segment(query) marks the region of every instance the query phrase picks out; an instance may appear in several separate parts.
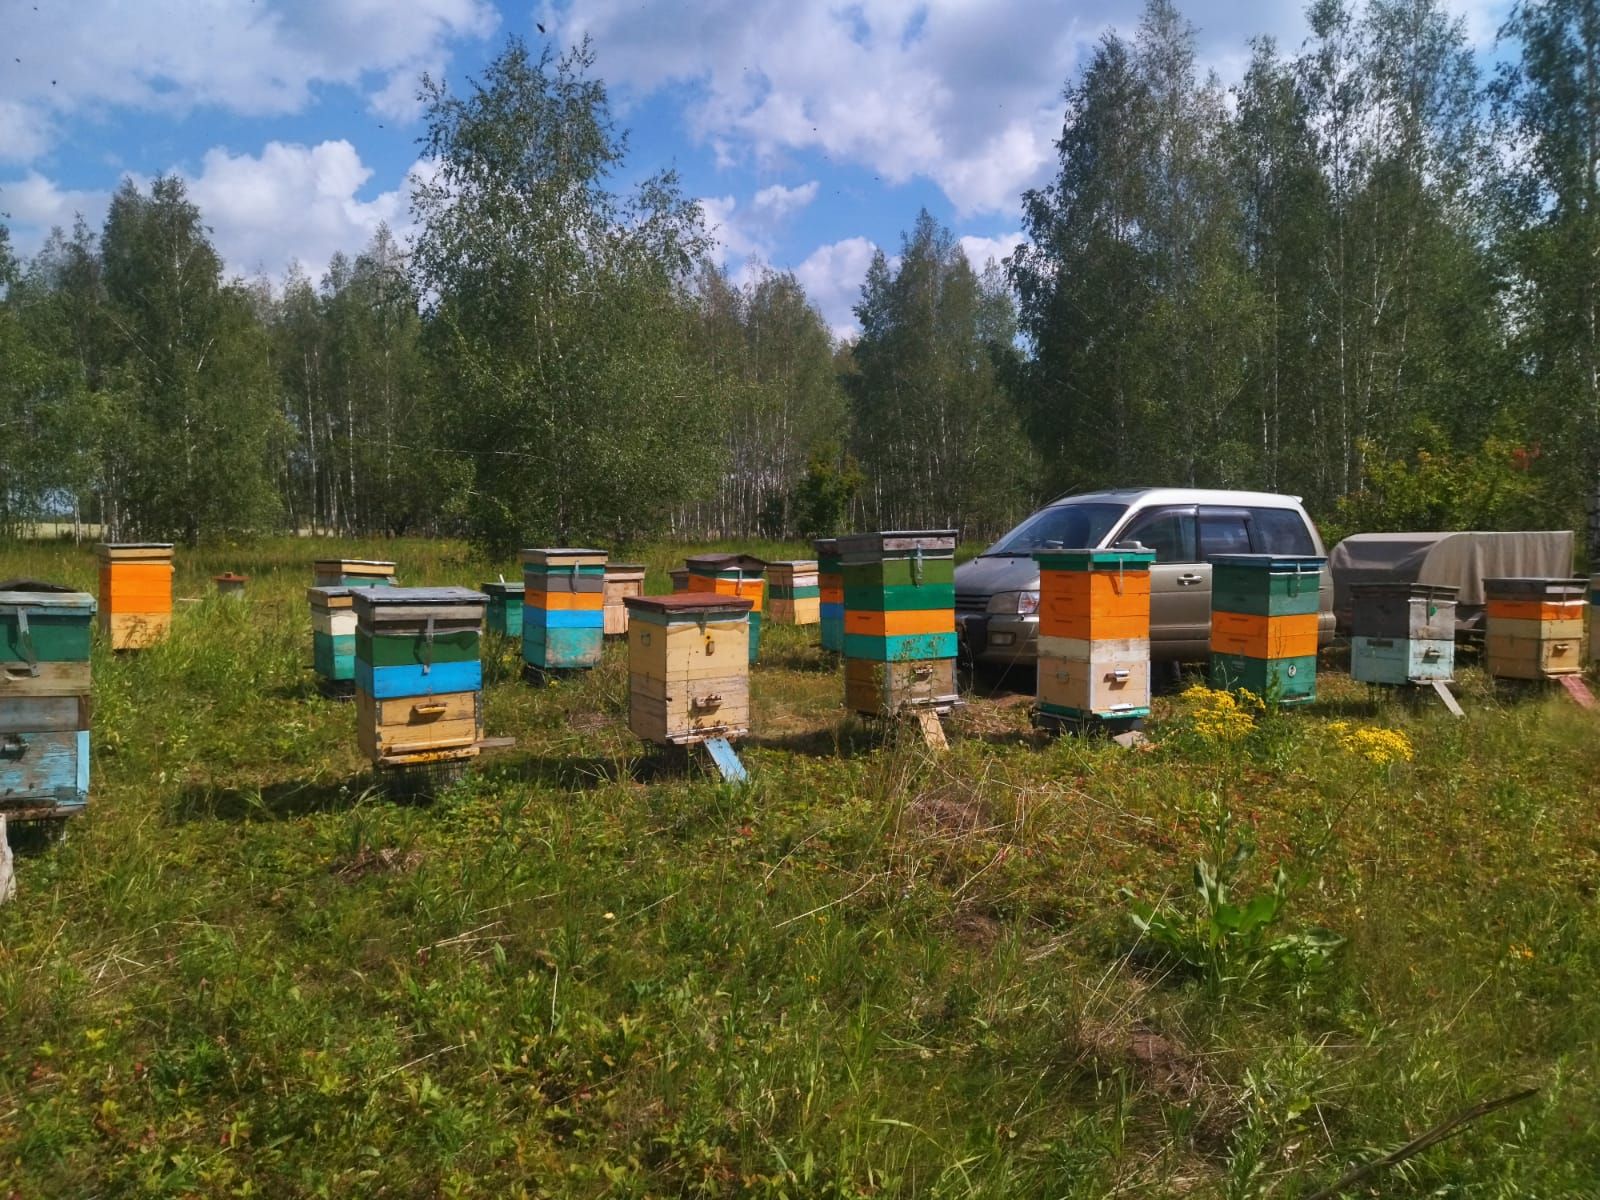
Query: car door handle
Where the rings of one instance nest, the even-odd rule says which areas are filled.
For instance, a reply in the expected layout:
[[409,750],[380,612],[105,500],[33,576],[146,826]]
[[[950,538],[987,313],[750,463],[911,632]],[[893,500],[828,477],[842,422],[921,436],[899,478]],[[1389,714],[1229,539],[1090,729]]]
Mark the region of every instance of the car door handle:
[[1195,573],[1187,573],[1178,576],[1176,582],[1181,586],[1191,586],[1202,581],[1202,576]]

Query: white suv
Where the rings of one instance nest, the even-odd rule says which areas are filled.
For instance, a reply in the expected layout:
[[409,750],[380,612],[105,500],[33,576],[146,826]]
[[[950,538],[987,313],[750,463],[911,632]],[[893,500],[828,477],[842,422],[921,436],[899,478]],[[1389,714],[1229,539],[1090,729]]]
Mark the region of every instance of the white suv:
[[[1219,554],[1258,553],[1322,556],[1327,551],[1298,497],[1256,492],[1176,488],[1139,488],[1090,493],[1062,498],[1034,513],[974,559],[957,567],[955,574],[956,616],[964,651],[978,662],[1003,666],[1035,660],[1039,579],[1033,551],[1054,548],[1100,548],[1136,541],[1158,555],[1152,571],[1151,654],[1156,661],[1199,661],[1209,654],[1212,557]],[[1326,645],[1333,637],[1332,587],[1323,580],[1318,645]]]

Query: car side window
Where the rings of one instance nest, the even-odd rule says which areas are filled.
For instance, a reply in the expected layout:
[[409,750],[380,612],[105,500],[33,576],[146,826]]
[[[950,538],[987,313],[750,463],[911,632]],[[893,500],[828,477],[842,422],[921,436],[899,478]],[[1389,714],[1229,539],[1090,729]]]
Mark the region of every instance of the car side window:
[[1138,515],[1118,537],[1119,541],[1136,541],[1156,552],[1157,563],[1191,563],[1196,561],[1196,510],[1192,508],[1168,508],[1149,511]]
[[1310,556],[1316,553],[1314,542],[1305,521],[1299,512],[1291,509],[1265,508],[1250,509],[1250,520],[1255,552],[1299,556]]
[[1217,555],[1250,553],[1252,551],[1248,513],[1242,509],[1203,509],[1199,513],[1199,551],[1201,560],[1208,560]]

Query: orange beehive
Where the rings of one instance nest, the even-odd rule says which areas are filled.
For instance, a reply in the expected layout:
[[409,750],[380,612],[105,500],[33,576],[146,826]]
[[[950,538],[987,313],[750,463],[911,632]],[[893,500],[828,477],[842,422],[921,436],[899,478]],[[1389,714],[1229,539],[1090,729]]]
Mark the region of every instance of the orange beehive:
[[1498,678],[1541,679],[1581,673],[1584,667],[1586,584],[1582,579],[1552,578],[1495,578],[1483,580],[1486,600],[1485,656],[1489,673]]
[[1215,653],[1244,655],[1260,659],[1296,658],[1317,654],[1318,617],[1315,613],[1272,616],[1246,613],[1214,612],[1212,619],[1211,648]]
[[99,623],[113,650],[143,649],[164,638],[170,629],[172,612],[173,548],[170,543],[121,543],[100,545],[97,549],[99,565]]

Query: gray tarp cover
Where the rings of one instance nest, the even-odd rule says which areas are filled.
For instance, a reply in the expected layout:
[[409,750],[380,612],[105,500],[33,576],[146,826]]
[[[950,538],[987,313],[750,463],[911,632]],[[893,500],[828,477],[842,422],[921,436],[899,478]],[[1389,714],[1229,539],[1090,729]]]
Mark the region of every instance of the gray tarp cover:
[[1347,624],[1351,603],[1350,585],[1363,582],[1416,582],[1458,587],[1458,603],[1466,609],[1484,605],[1483,579],[1501,577],[1571,577],[1573,568],[1574,534],[1567,530],[1514,532],[1415,532],[1352,535],[1337,545],[1328,558],[1334,589],[1334,607],[1341,625]]

